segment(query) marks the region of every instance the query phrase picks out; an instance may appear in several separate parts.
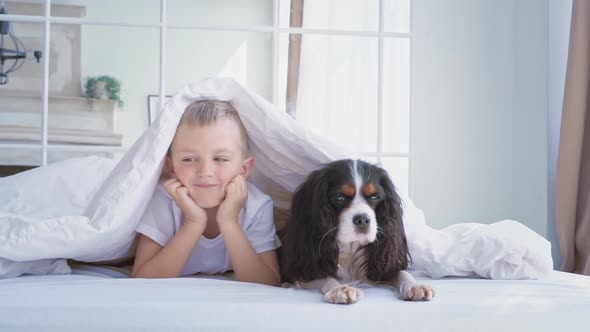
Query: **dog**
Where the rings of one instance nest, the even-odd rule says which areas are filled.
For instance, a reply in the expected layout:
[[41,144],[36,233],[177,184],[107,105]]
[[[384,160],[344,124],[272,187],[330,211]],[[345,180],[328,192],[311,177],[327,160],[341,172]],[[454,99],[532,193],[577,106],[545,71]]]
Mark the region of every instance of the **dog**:
[[402,203],[393,183],[384,169],[365,161],[346,159],[333,162],[318,170],[312,172],[293,195],[290,220],[280,234],[283,245],[281,249],[281,270],[284,280],[302,288],[319,289],[328,303],[351,304],[361,300],[363,293],[354,283],[393,284],[401,299],[412,301],[430,301],[434,296],[434,290],[428,286],[419,284],[407,270],[410,259],[402,218]]

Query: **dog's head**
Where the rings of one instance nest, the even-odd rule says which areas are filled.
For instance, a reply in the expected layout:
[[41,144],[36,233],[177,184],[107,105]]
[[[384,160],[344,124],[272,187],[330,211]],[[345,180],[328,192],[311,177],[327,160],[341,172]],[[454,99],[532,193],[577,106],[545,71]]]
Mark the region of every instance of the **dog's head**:
[[405,269],[408,263],[408,250],[403,226],[401,201],[386,171],[375,165],[359,160],[340,160],[329,164],[323,168],[312,172],[295,193],[291,207],[292,217],[283,233],[282,266],[284,275],[288,280],[305,281],[337,276],[338,255],[340,246],[356,243],[362,246],[366,253],[365,268],[369,279],[374,281],[389,280],[400,270]]

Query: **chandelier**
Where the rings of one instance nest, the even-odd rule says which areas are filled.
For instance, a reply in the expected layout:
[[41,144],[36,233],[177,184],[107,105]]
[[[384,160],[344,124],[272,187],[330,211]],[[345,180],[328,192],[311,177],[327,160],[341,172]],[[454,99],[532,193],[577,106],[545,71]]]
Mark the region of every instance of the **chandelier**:
[[[24,44],[15,36],[9,21],[0,20],[0,85],[4,85],[8,83],[8,74],[12,73],[21,68],[27,57],[27,50],[25,50]],[[42,51],[36,50],[32,53],[38,64],[42,56]],[[7,14],[4,7],[3,2],[0,10],[0,14]]]

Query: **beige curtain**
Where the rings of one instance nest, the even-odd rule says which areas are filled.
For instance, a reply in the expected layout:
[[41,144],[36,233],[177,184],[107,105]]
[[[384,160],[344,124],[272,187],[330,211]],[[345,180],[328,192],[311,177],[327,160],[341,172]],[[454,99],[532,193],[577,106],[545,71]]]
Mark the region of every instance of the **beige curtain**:
[[590,0],[573,0],[569,53],[567,67],[558,159],[556,186],[556,216],[557,230],[563,261],[562,271],[590,275],[590,100]]
[[[287,83],[286,102],[286,111],[290,116],[294,118],[296,117],[298,86],[299,81],[301,46],[302,34],[289,34],[289,39]],[[295,28],[301,28],[303,23],[303,14],[304,0],[291,0],[290,13],[290,27]]]

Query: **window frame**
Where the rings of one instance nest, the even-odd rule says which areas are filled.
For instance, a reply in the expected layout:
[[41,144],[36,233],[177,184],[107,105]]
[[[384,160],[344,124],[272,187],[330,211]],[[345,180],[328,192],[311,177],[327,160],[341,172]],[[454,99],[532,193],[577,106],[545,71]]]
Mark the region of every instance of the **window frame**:
[[[408,33],[384,32],[384,12],[385,0],[379,0],[379,18],[378,31],[360,31],[329,29],[319,29],[296,27],[281,27],[279,21],[281,0],[272,0],[272,26],[189,25],[191,26],[168,24],[166,12],[167,0],[160,0],[160,22],[152,24],[129,23],[105,20],[96,20],[81,18],[55,17],[51,15],[51,0],[45,0],[43,4],[44,10],[44,16],[18,15],[8,14],[2,15],[2,20],[13,22],[44,23],[44,46],[41,127],[41,136],[39,144],[23,143],[0,143],[0,149],[37,150],[41,153],[41,166],[47,165],[47,151],[96,152],[120,152],[125,151],[129,148],[125,146],[96,146],[80,145],[48,144],[48,109],[49,95],[48,91],[50,51],[51,24],[67,24],[96,25],[120,27],[143,27],[158,28],[160,32],[159,94],[160,100],[165,100],[166,94],[166,75],[165,71],[167,39],[167,29],[184,29],[253,32],[261,32],[272,33],[272,101],[278,108],[279,86],[279,39],[282,33],[293,35],[318,34],[323,35],[358,36],[378,39],[378,76],[377,145],[375,151],[357,151],[367,158],[376,159],[377,163],[381,164],[384,158],[407,158],[409,166],[408,183],[410,197],[414,191],[413,170],[413,123],[412,111],[414,103],[413,93],[414,87],[413,34],[413,1],[410,0],[410,27]],[[410,47],[409,54],[410,63],[409,102],[409,148],[408,153],[383,152],[383,66],[384,46],[386,38],[405,38],[409,40]]]

